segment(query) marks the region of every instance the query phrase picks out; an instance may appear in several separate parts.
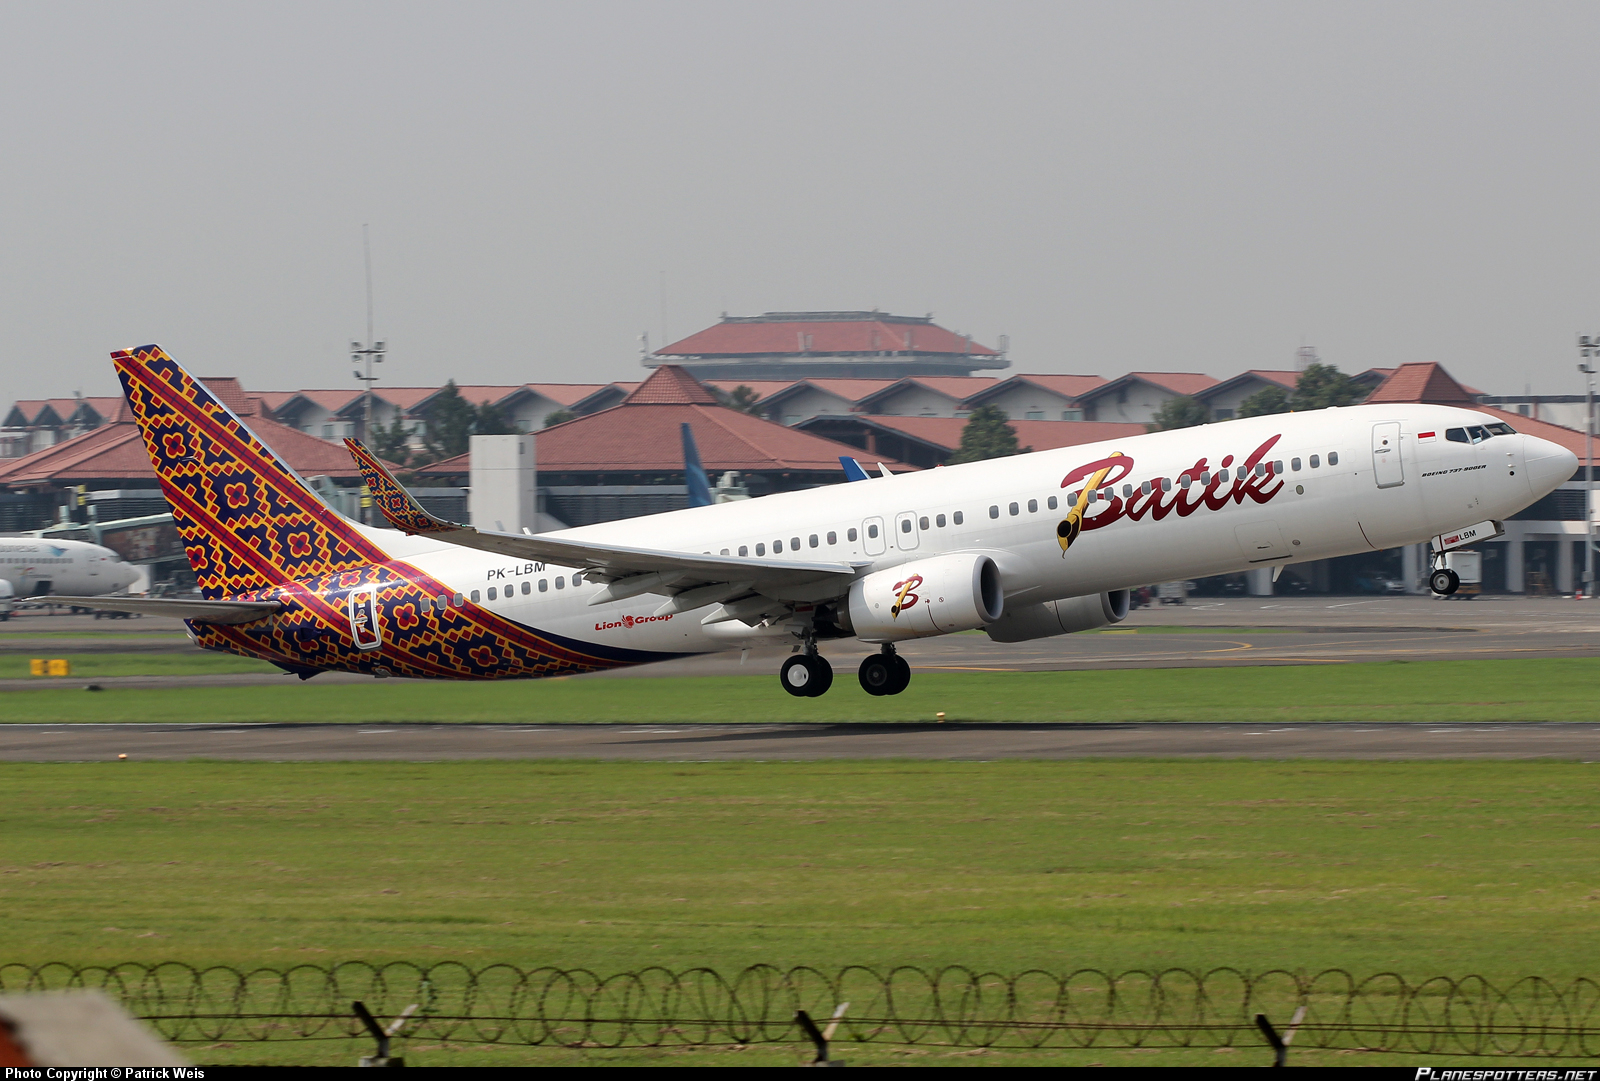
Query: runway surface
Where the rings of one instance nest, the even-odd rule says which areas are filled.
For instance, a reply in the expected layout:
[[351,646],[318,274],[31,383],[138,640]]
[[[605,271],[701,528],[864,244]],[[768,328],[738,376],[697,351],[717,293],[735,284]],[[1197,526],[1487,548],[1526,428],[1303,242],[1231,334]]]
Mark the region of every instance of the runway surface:
[[[1183,606],[1157,606],[1136,611],[1115,628],[1015,644],[997,644],[977,632],[901,644],[900,649],[915,671],[1014,671],[1329,664],[1391,659],[1430,660],[1600,656],[1600,603],[1501,596],[1459,602],[1420,597],[1304,597],[1197,599]],[[0,655],[61,656],[85,653],[194,653],[177,620],[96,621],[91,617],[24,614],[0,626]],[[576,678],[603,679],[703,675],[775,675],[788,651],[780,648],[740,656],[738,652],[707,655]],[[278,683],[291,677],[276,673],[224,675],[132,675],[92,679],[105,687],[245,686]],[[851,640],[822,644],[837,671],[851,671],[872,647]],[[41,686],[37,678],[0,679],[0,692]],[[368,677],[333,673],[317,677],[318,684],[364,680]],[[50,685],[83,686],[89,679],[64,679]]]
[[0,725],[0,762],[30,762],[148,760],[215,759],[253,761],[424,761],[478,759],[586,759],[680,762],[779,761],[853,759],[993,760],[1014,758],[1181,757],[1376,759],[1527,759],[1600,760],[1600,723],[1526,723],[1491,725],[1319,724],[1277,725],[1169,723],[1165,724],[733,725],[476,725],[208,724]]

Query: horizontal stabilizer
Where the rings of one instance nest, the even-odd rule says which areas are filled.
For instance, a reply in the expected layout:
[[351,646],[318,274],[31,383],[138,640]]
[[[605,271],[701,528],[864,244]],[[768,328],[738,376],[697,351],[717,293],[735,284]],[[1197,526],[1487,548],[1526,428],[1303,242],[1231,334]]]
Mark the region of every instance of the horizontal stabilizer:
[[148,615],[175,617],[203,623],[229,625],[244,624],[267,617],[282,609],[281,603],[274,601],[210,600],[116,596],[112,595],[88,597],[53,595],[51,600],[96,610]]

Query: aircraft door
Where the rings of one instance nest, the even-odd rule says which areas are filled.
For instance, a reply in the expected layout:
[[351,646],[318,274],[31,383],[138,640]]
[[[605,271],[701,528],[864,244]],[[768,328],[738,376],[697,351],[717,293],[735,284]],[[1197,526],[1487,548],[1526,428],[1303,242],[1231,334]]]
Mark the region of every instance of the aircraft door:
[[1372,442],[1374,475],[1377,487],[1382,489],[1400,486],[1405,482],[1400,447],[1400,424],[1396,422],[1384,422],[1373,425]]
[[352,637],[357,648],[362,651],[370,651],[382,647],[381,634],[377,618],[376,586],[372,586],[353,591],[348,596],[348,608]]
[[915,512],[901,512],[896,516],[895,533],[895,540],[897,548],[904,550],[909,550],[917,548],[919,544],[919,535]]
[[883,522],[881,518],[874,517],[864,520],[862,527],[863,544],[865,553],[869,555],[880,555],[884,553],[886,545],[883,528]]

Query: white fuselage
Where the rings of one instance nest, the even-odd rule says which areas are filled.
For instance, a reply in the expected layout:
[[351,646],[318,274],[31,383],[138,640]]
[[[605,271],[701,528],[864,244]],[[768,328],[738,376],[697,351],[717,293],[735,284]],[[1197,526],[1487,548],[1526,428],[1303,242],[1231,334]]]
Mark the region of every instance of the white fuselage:
[[125,590],[144,577],[140,568],[127,563],[112,549],[81,541],[9,537],[0,539],[0,580],[8,581],[17,599],[50,594],[77,596],[97,596]]
[[[1476,443],[1448,440],[1445,432],[1498,423],[1470,409],[1409,404],[1364,406],[1258,417],[667,513],[563,531],[552,536],[659,550],[869,564],[862,574],[945,553],[983,552],[999,566],[1007,607],[1158,582],[1277,566],[1416,543],[1451,529],[1516,513],[1572,477],[1577,458],[1556,444],[1521,434],[1496,435]],[[384,530],[366,531],[381,547],[513,621],[580,641],[658,653],[691,653],[737,648],[789,634],[781,625],[701,624],[705,610],[656,615],[666,598],[652,594],[590,606],[600,584],[572,585],[573,569],[499,557]],[[1093,462],[1115,462],[1086,511],[1083,534],[1064,551],[1055,531]],[[1241,464],[1263,464],[1241,478]]]

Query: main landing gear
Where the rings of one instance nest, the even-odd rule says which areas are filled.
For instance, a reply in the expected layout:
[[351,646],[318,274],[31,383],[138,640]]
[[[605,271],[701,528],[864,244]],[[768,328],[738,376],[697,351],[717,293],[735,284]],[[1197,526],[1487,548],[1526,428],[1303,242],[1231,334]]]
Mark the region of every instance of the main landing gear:
[[780,679],[785,690],[792,695],[799,697],[819,697],[827,692],[833,682],[833,670],[828,661],[817,653],[814,641],[807,641],[804,652],[790,657],[783,665],[780,674]]
[[908,663],[897,654],[892,644],[885,644],[878,654],[870,655],[862,661],[858,673],[859,682],[866,692],[875,696],[898,695],[907,688],[912,677]]
[[1429,580],[1431,591],[1438,595],[1445,596],[1453,594],[1458,590],[1460,583],[1459,575],[1453,570],[1441,567],[1432,571]]

